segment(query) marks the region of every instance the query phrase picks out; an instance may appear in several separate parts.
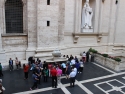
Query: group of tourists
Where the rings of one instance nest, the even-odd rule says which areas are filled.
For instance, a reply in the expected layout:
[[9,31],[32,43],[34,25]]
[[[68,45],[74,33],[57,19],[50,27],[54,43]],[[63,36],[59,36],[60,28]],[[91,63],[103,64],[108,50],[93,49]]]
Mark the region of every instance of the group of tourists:
[[[23,64],[24,80],[28,79],[29,72],[32,71],[32,75],[33,83],[32,88],[31,86],[30,90],[37,89],[38,89],[38,83],[40,86],[41,82],[41,80],[42,78],[44,82],[47,82],[49,77],[51,77],[52,81],[52,86],[53,88],[57,88],[57,87],[61,82],[61,76],[66,76],[67,81],[69,78],[70,86],[70,87],[74,87],[75,80],[77,76],[77,74],[79,74],[83,72],[84,64],[87,60],[88,61],[87,53],[83,52],[83,55],[81,59],[79,60],[76,55],[74,58],[72,55],[68,56],[69,55],[63,55],[63,57],[67,58],[67,61],[65,62],[57,62],[51,63],[45,62],[47,61],[41,62],[41,60],[39,58],[35,59],[34,57],[30,57],[28,58],[28,62],[27,64]],[[15,61],[16,69],[19,70],[17,69],[21,68],[21,63],[16,56]],[[11,72],[13,69],[13,61],[10,57],[9,64],[9,68]],[[3,76],[3,74],[1,70],[2,69],[1,62],[0,65],[0,76]]]
[[82,59],[79,61],[76,55],[74,58],[71,54],[69,58],[68,54],[67,56],[64,55],[63,57],[67,58],[67,61],[65,62],[61,62],[47,63],[45,60],[42,64],[41,59],[40,61],[38,57],[36,61],[34,57],[31,57],[28,59],[29,63],[27,66],[29,65],[30,66],[30,70],[33,71],[32,77],[34,82],[33,86],[30,89],[30,90],[37,89],[37,85],[40,84],[41,80],[41,76],[42,77],[44,82],[47,82],[48,81],[48,77],[51,77],[52,79],[52,86],[53,88],[57,88],[57,84],[58,86],[61,82],[61,76],[65,76],[67,77],[65,78],[70,80],[70,86],[73,87],[74,87],[74,83],[76,78],[77,73],[82,73],[83,71],[84,64]]

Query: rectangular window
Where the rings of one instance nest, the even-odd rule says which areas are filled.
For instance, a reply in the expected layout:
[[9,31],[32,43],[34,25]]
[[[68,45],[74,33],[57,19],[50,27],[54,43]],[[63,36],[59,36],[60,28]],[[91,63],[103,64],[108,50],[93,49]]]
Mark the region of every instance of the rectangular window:
[[50,26],[50,21],[47,21],[47,26]]
[[47,5],[50,5],[50,0],[47,0]]

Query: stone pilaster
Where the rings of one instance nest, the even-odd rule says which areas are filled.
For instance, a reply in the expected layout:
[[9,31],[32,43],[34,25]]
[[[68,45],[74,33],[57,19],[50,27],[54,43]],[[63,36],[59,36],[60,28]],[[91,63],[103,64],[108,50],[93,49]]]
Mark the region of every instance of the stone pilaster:
[[37,45],[37,0],[27,0],[27,24],[28,38],[28,47],[26,51],[26,58],[27,60],[29,56],[33,56],[35,53],[35,52]]
[[1,63],[5,63],[6,61],[6,57],[5,52],[2,47],[2,38],[1,34],[2,34],[4,30],[4,26],[3,28],[4,24],[3,15],[4,17],[3,13],[3,9],[4,1],[2,0],[0,2],[0,61]]
[[[45,0],[37,0],[37,48],[39,49],[43,48],[56,47],[58,46],[58,21],[59,5],[59,1],[61,0],[50,0],[50,5],[47,5],[47,1]],[[47,21],[51,22],[50,23],[49,27],[48,25],[47,27]]]
[[59,0],[59,11],[58,24],[58,45],[60,46],[64,44],[63,41],[64,43],[64,25],[65,11],[65,0]]

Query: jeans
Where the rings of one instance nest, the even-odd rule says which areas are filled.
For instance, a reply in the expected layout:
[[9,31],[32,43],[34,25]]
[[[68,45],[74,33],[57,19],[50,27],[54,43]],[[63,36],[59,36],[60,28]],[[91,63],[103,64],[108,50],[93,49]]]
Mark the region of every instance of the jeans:
[[13,65],[9,64],[10,71],[11,70],[13,70]]
[[28,72],[24,72],[25,76],[25,79],[29,78],[28,77]]
[[37,88],[37,82],[38,81],[34,82],[33,86],[30,88],[34,89],[32,88]]

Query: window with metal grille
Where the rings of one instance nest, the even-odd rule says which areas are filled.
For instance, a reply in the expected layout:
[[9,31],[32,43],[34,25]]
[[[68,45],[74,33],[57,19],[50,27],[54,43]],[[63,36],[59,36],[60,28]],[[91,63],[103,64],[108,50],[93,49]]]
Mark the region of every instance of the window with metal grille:
[[5,3],[5,13],[6,27],[6,33],[23,33],[23,5],[22,0],[7,0]]
[[47,5],[50,5],[50,0],[47,0]]

